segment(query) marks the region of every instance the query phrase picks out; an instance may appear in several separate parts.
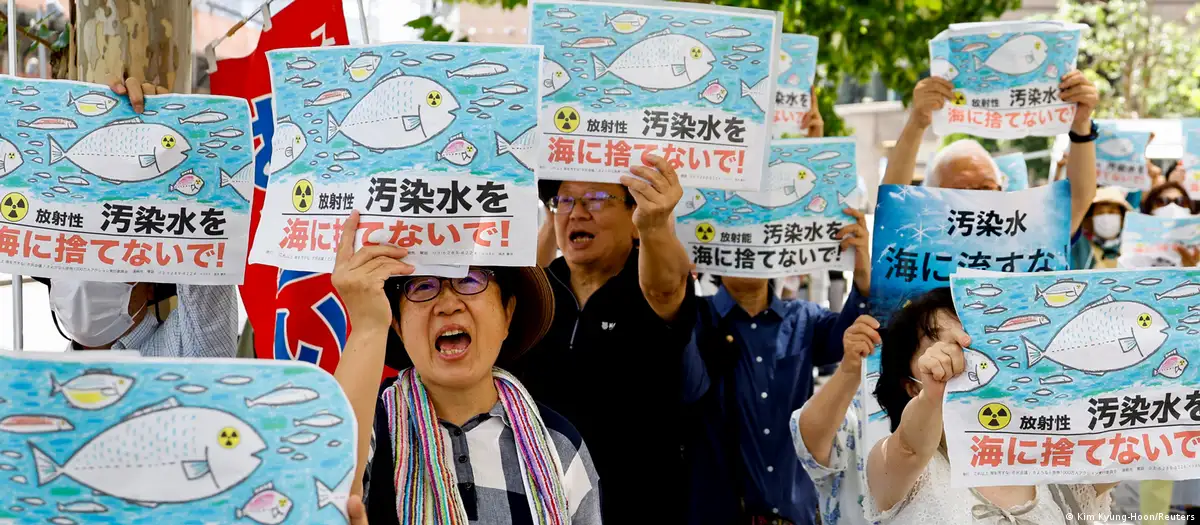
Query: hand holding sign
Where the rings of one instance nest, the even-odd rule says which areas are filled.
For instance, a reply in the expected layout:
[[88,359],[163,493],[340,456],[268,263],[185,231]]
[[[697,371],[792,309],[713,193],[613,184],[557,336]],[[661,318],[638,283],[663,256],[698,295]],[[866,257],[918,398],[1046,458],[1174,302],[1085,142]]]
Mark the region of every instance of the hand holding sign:
[[142,82],[138,79],[134,78],[128,78],[123,81],[115,81],[110,85],[114,92],[119,95],[127,95],[135,113],[142,114],[145,109],[145,102],[144,95],[152,95],[157,94],[159,95],[171,93],[167,88],[147,82]]
[[863,361],[871,354],[876,346],[882,344],[881,336],[878,332],[880,325],[878,321],[868,315],[862,315],[844,332],[843,339],[844,356],[837,371],[853,374],[856,378],[860,373]]
[[915,87],[911,107],[912,113],[911,117],[913,123],[921,128],[928,128],[932,123],[933,113],[944,108],[947,101],[951,101],[954,95],[954,86],[950,81],[937,77],[929,77],[919,82]]
[[928,348],[918,360],[918,374],[924,391],[941,399],[945,391],[946,383],[964,371],[966,366],[963,349],[971,343],[971,339],[960,327],[952,326],[943,326],[940,339]]
[[365,246],[355,251],[354,246],[360,215],[355,209],[344,224],[331,281],[352,316],[351,322],[355,330],[378,329],[386,330],[392,319],[391,305],[384,291],[384,284],[390,277],[411,274],[414,267],[399,260],[409,255],[405,248],[387,245]]
[[840,239],[839,250],[844,251],[851,247],[855,247],[855,284],[861,294],[865,295],[869,294],[870,284],[871,262],[871,247],[864,214],[852,208],[848,207],[843,210],[846,214],[855,218],[856,222],[843,227],[837,234],[837,238]]
[[1072,128],[1075,133],[1083,135],[1089,134],[1091,129],[1091,115],[1098,103],[1098,90],[1091,81],[1086,78],[1082,72],[1076,70],[1070,72],[1063,76],[1059,89],[1061,94],[1060,98],[1064,102],[1078,104]]
[[683,194],[678,175],[665,159],[651,155],[644,158],[654,167],[645,166],[633,167],[630,171],[638,177],[622,176],[621,183],[628,187],[636,202],[637,206],[633,214],[633,221],[639,232],[644,233],[668,227],[673,223],[672,213]]

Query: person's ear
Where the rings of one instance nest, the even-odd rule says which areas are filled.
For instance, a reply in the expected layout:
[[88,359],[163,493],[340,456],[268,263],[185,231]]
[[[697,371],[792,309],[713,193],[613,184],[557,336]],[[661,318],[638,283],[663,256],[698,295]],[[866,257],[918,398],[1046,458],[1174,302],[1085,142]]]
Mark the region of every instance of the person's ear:
[[517,303],[517,299],[515,295],[509,297],[505,305],[506,322],[506,326],[512,322],[514,316]]
[[906,380],[905,388],[910,398],[916,398],[921,391],[921,387],[914,381]]

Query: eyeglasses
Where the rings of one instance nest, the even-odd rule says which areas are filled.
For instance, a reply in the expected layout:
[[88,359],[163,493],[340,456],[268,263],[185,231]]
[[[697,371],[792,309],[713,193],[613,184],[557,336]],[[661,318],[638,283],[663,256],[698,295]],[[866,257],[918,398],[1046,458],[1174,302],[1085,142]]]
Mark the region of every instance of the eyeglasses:
[[1182,207],[1188,207],[1185,205],[1184,196],[1169,197],[1160,195],[1155,199],[1155,204],[1159,206],[1166,206],[1171,204],[1175,204]]
[[581,197],[563,196],[554,196],[549,199],[549,206],[552,212],[559,214],[568,214],[572,212],[577,202],[582,202],[586,210],[590,212],[596,212],[600,211],[622,197],[611,195],[606,192],[590,192]]
[[427,302],[437,297],[442,292],[442,285],[443,281],[449,281],[452,288],[457,294],[467,296],[479,294],[486,290],[489,284],[494,278],[494,272],[485,269],[471,268],[465,277],[457,278],[445,278],[433,276],[423,276],[411,278],[403,284],[403,294],[411,302]]

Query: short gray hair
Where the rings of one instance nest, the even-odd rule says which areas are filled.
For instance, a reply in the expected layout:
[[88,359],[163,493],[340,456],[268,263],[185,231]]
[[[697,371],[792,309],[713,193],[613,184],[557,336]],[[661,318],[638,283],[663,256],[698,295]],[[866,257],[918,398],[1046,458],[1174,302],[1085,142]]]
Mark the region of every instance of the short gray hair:
[[942,187],[943,169],[952,161],[963,157],[976,156],[986,159],[993,170],[993,176],[998,184],[1001,179],[1001,170],[990,154],[980,143],[972,139],[961,139],[951,143],[940,149],[926,167],[924,179],[922,185],[930,187]]

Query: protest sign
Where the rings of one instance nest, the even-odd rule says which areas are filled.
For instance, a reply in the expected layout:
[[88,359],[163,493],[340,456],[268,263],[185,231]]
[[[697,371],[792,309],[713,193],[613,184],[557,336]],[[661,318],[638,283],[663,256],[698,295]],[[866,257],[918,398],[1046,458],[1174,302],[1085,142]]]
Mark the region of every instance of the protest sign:
[[1014,153],[993,157],[993,158],[1000,170],[1000,186],[1003,191],[1017,191],[1028,189],[1029,185],[1029,180],[1026,161],[1023,153]]
[[758,192],[738,192],[687,188],[675,210],[677,234],[699,272],[730,276],[770,278],[801,274],[821,269],[849,270],[854,268],[854,251],[842,253],[834,233],[855,220],[843,212],[856,189],[855,144],[852,138],[790,139],[772,141],[767,177],[768,190]]
[[1009,272],[1057,271],[1067,269],[1070,237],[1070,198],[1068,181],[1060,181],[1044,186],[1018,192],[999,192],[945,189],[911,186],[885,185],[880,187],[874,225],[872,261],[871,310],[883,323],[904,303],[934,288],[948,285],[950,276],[958,267]]
[[1200,119],[1183,119],[1182,126],[1184,137],[1184,153],[1182,158],[1184,173],[1184,179],[1183,184],[1190,197],[1194,200],[1200,200]]
[[1125,215],[1121,238],[1119,265],[1123,268],[1143,268],[1181,265],[1182,258],[1178,251],[1180,247],[1191,248],[1200,246],[1200,216],[1192,216],[1180,218],[1167,218],[1128,211]]
[[541,63],[541,50],[535,46],[405,43],[374,46],[295,49],[269,52],[276,122],[269,184],[252,260],[292,270],[331,272],[344,220],[355,208],[363,215],[354,239],[357,244],[389,244],[408,248],[410,261],[424,268],[443,264],[534,265],[536,240],[535,177],[538,138],[537,115],[539,88],[531,74]]
[[543,89],[540,118],[543,130],[539,160],[542,178],[616,183],[650,153],[664,158],[677,170],[684,186],[757,191],[765,168],[775,98],[781,21],[781,13],[695,4],[546,1],[531,3],[530,43],[546,47],[540,78]]
[[929,42],[931,57],[930,74],[951,81],[955,89],[950,105],[934,113],[933,128],[935,134],[966,133],[979,137],[998,139],[1010,139],[1028,136],[1052,136],[1068,132],[1074,119],[1075,105],[1062,102],[1058,88],[1063,75],[1075,68],[1079,42],[1085,25],[1046,21],[1036,21],[953,24]]
[[0,407],[0,487],[13,502],[0,511],[0,520],[64,524],[80,522],[133,523],[345,523],[346,505],[356,463],[357,434],[351,406],[334,378],[311,364],[280,361],[220,359],[188,360],[93,355],[89,352],[55,353],[0,353],[0,380],[6,400]]
[[803,134],[804,130],[799,127],[812,106],[811,94],[816,72],[819,41],[815,36],[793,34],[783,34],[776,85],[773,136],[781,139],[785,133]]
[[1097,184],[1104,186],[1115,186],[1144,191],[1150,190],[1152,183],[1147,168],[1145,153],[1151,137],[1149,132],[1120,130],[1116,123],[1102,121],[1097,123],[1099,135],[1095,145],[1097,164]]
[[254,163],[247,103],[238,98],[200,95],[167,95],[146,97],[145,112],[136,115],[125,97],[117,95],[107,86],[77,82],[0,76],[0,92],[11,94],[7,104],[0,106],[0,117],[10,124],[0,143],[0,271],[47,277],[67,277],[99,281],[134,281],[203,284],[241,284],[244,270]]
[[954,486],[1025,485],[1151,479],[1190,479],[1200,476],[1195,447],[1200,433],[1200,371],[1188,365],[1200,354],[1200,269],[1133,270],[1099,270],[1018,275],[955,275],[950,282],[957,312],[972,343],[965,351],[966,371],[946,384],[944,424]]

